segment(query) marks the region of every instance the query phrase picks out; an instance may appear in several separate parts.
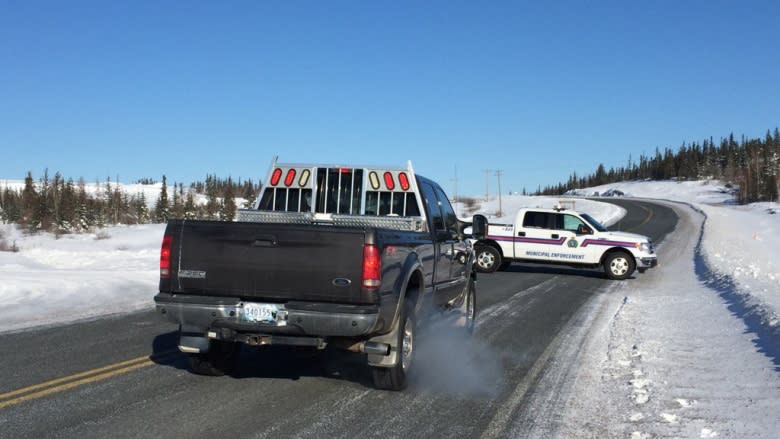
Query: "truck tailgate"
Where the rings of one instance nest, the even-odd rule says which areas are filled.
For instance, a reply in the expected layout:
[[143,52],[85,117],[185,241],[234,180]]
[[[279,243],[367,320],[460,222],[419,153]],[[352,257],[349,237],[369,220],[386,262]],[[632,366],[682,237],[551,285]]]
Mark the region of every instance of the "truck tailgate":
[[364,229],[234,222],[182,221],[174,239],[174,254],[178,253],[179,259],[172,264],[173,289],[180,293],[235,297],[276,301],[306,300],[348,303],[367,303],[371,298],[362,296],[361,284],[363,247],[366,238]]

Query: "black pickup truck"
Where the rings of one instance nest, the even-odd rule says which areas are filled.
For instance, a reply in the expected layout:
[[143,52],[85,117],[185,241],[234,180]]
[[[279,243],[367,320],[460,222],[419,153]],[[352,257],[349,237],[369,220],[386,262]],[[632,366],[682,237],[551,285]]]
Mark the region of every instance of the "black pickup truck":
[[[404,388],[414,355],[417,323],[449,311],[456,330],[470,335],[476,315],[476,291],[473,249],[463,230],[472,224],[459,221],[443,190],[434,182],[415,174],[409,162],[406,169],[278,164],[275,158],[254,208],[240,211],[236,222],[173,220],[167,224],[161,251],[159,293],[154,297],[158,311],[180,327],[179,349],[190,356],[193,373],[221,376],[235,363],[240,345],[264,346],[269,345],[307,346],[315,349],[338,348],[365,353],[376,388],[398,390]],[[486,234],[487,220],[478,214],[473,220],[473,237],[478,239]]]

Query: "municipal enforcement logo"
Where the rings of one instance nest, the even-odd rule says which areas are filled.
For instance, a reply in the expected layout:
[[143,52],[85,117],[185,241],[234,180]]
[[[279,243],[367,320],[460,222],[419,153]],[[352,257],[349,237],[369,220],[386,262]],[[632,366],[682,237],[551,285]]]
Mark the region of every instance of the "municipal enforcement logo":
[[579,244],[577,240],[573,238],[569,240],[567,244],[569,248],[577,248]]

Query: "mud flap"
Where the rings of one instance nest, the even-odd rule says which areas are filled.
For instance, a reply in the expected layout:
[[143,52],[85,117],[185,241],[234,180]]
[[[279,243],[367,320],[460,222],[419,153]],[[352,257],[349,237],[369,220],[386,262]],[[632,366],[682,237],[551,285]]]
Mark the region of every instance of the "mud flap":
[[369,366],[382,367],[392,367],[397,364],[399,358],[398,351],[399,347],[397,345],[400,318],[395,320],[392,330],[389,333],[371,338],[369,341],[388,344],[391,346],[389,355],[381,355],[367,354],[367,361]]
[[193,327],[189,327],[186,325],[180,325],[178,348],[181,352],[193,354],[194,353],[204,354],[208,352],[210,343],[209,339],[206,337],[202,328]]

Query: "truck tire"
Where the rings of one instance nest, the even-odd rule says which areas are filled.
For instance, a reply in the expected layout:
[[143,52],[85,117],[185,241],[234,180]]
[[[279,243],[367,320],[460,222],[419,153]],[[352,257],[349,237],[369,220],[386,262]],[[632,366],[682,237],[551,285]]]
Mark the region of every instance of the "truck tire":
[[623,251],[617,251],[607,255],[604,261],[604,271],[608,278],[615,280],[623,280],[628,278],[635,271],[635,262],[632,255]]
[[502,263],[502,259],[500,253],[494,246],[487,245],[476,246],[476,268],[478,272],[487,273],[492,273],[496,271]]
[[378,389],[398,391],[402,390],[406,387],[408,378],[413,362],[414,355],[415,331],[416,330],[413,310],[410,303],[405,305],[401,313],[397,341],[398,356],[396,364],[391,367],[372,367],[371,369],[374,386]]
[[190,362],[190,369],[194,374],[209,376],[222,376],[233,370],[240,351],[240,347],[237,343],[212,340],[210,344],[209,352],[205,354],[190,354],[189,358]]

